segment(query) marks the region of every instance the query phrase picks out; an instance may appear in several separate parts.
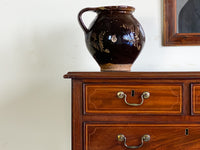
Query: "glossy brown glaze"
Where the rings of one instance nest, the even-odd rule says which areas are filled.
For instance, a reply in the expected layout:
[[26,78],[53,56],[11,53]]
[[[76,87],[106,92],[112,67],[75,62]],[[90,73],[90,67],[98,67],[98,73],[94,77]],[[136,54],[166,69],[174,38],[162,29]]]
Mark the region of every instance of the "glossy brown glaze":
[[[141,137],[145,134],[150,134],[151,138],[150,142],[144,142],[144,147],[139,148],[142,150],[167,150],[171,149],[176,150],[193,150],[200,149],[199,133],[200,129],[200,120],[199,116],[200,112],[200,72],[110,72],[70,72],[63,77],[68,78],[72,78],[72,150],[121,150],[126,150],[122,142],[117,141],[117,134],[124,134],[127,138],[127,145],[139,145],[141,141]],[[128,95],[127,100],[134,103],[143,91],[149,90],[151,94],[149,99],[145,100],[143,105],[136,108],[128,107],[125,105],[123,100],[117,98],[116,93],[119,89],[123,91]],[[135,89],[135,95],[132,97],[131,91]]]
[[[133,62],[135,61],[142,49],[145,41],[145,37],[144,32],[140,24],[134,17],[132,14],[135,8],[128,6],[112,6],[108,7],[86,8],[81,10],[78,16],[80,24],[84,31],[85,35],[86,44],[91,54],[100,66],[102,71],[130,71],[130,68]],[[93,11],[97,13],[97,17],[92,23],[90,28],[87,28],[84,24],[82,20],[82,14],[87,11]]]

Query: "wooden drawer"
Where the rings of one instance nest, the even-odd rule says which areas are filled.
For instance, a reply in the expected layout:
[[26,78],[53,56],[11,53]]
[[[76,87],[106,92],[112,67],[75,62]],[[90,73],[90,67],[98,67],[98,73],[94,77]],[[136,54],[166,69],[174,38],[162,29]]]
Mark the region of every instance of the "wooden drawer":
[[[84,89],[84,114],[100,114],[104,113],[115,114],[157,114],[161,115],[165,114],[170,115],[176,114],[177,115],[182,114],[182,84],[170,84],[166,83],[162,84],[157,83],[155,84],[146,84],[142,83],[137,85],[133,84],[85,84]],[[125,103],[125,98],[128,103],[133,104],[140,104],[142,101],[142,94],[145,92],[149,92],[151,97],[144,99],[144,103],[139,106],[131,106]],[[116,93],[120,92],[124,92],[125,96],[123,98],[119,98]]]
[[200,115],[200,84],[192,84],[191,88],[192,86],[192,113],[193,115],[196,114]]
[[[126,138],[126,142],[127,146],[140,146],[142,147],[138,149],[145,150],[200,150],[200,126],[195,124],[85,124],[85,135],[84,150],[125,150],[123,138],[120,138],[123,140],[119,141],[117,139],[123,136],[117,136],[123,134]],[[142,141],[141,136],[142,138],[145,134],[146,139],[148,140],[148,134],[150,137],[150,141],[144,142],[142,146]]]

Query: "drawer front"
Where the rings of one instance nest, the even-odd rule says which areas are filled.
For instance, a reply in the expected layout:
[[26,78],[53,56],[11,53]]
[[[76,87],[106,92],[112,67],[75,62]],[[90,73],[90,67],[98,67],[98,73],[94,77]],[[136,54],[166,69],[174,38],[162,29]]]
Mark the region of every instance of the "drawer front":
[[[84,111],[86,115],[87,113],[94,114],[100,114],[104,113],[115,114],[121,114],[119,113],[126,114],[157,114],[161,115],[166,114],[182,114],[182,84],[155,84],[149,85],[147,84],[137,85],[107,84],[85,84],[84,89],[84,103],[85,101],[84,107]],[[149,97],[143,97],[145,92],[150,93]],[[125,95],[118,95],[121,91]],[[132,106],[136,104],[138,106]]]
[[200,115],[200,84],[192,84],[191,88],[192,86],[192,114],[195,114]]
[[[130,147],[126,149],[126,146],[132,146],[141,147],[138,149],[145,150],[195,150],[200,149],[200,126],[196,124],[193,125],[189,124],[183,124],[185,125],[179,124],[85,124],[85,143],[84,150],[120,150],[131,149]],[[126,142],[123,141],[126,137]]]

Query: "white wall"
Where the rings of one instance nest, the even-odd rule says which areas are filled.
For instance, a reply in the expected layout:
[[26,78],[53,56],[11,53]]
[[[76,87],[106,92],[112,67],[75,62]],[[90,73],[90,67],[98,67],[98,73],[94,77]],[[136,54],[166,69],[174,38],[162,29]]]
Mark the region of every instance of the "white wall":
[[[164,47],[161,45],[162,37],[162,5],[161,0],[71,0],[0,0],[0,86],[0,150],[69,150],[71,146],[70,130],[71,124],[71,104],[70,100],[71,88],[70,80],[64,80],[63,75],[69,71],[99,71],[99,67],[87,50],[84,41],[84,34],[77,21],[77,14],[82,8],[90,6],[119,5],[128,5],[133,6],[137,9],[134,14],[143,26],[146,34],[146,44],[141,54],[132,67],[132,71],[196,71],[200,70],[200,62],[199,60],[200,50],[198,46],[178,47]],[[85,20],[88,25],[93,16],[89,14]]]

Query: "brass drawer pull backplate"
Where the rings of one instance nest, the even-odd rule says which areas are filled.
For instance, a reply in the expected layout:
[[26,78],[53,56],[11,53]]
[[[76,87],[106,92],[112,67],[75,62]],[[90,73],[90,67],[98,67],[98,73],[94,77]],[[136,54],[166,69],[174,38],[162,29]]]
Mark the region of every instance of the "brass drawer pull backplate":
[[144,99],[148,99],[150,97],[150,93],[148,92],[143,92],[141,96],[141,102],[139,104],[131,103],[127,102],[127,96],[123,91],[119,91],[117,94],[117,97],[121,99],[124,98],[125,103],[130,106],[139,106],[143,104],[144,100]]
[[126,139],[125,135],[121,134],[120,133],[117,137],[117,140],[121,142],[124,142],[124,146],[127,148],[132,149],[141,148],[143,146],[144,142],[145,140],[145,142],[150,141],[150,135],[146,134],[141,137],[141,144],[137,146],[128,146],[126,143]]

